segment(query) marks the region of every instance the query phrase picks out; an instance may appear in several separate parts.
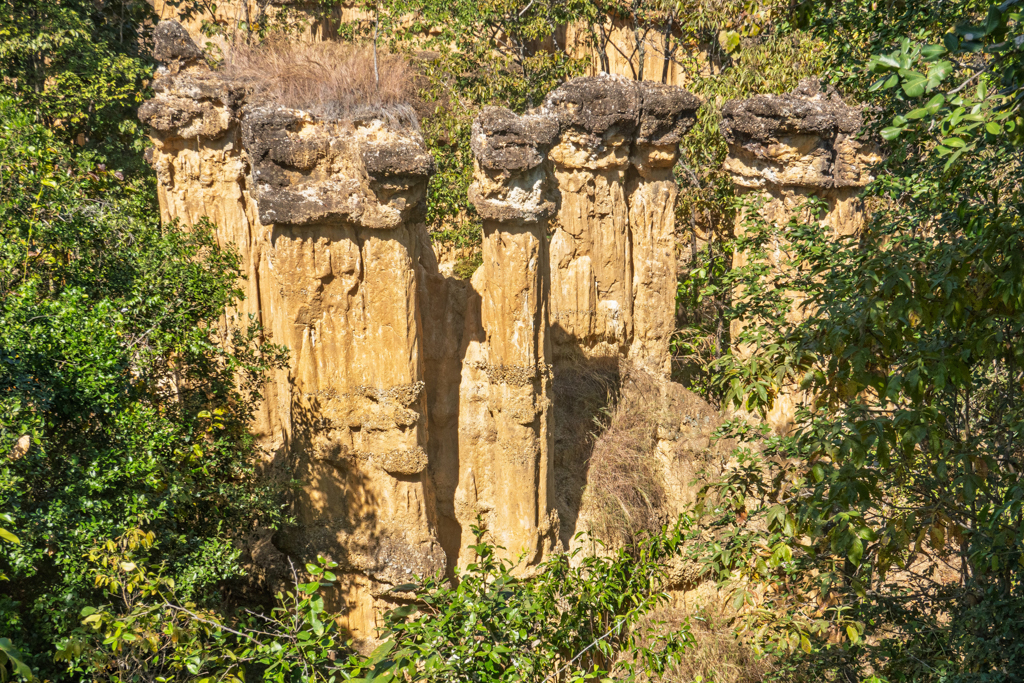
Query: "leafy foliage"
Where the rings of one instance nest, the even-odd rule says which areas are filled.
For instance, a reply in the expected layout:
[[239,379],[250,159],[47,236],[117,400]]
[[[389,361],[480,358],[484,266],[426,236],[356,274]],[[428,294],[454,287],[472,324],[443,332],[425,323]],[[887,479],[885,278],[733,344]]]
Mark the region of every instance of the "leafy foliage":
[[231,619],[218,610],[205,609],[189,601],[182,602],[173,579],[164,575],[162,568],[149,566],[141,555],[155,546],[153,534],[132,528],[116,542],[108,541],[87,555],[97,584],[105,588],[111,601],[99,607],[83,607],[81,624],[60,646],[56,660],[66,662],[70,673],[119,682],[141,680],[207,680],[243,681],[258,676],[262,681],[322,681],[348,664],[361,662],[341,640],[335,614],[327,613],[319,590],[334,581],[334,564],[320,558],[319,564],[306,566],[313,580],[300,584],[297,575],[294,589],[275,595],[276,605],[266,612],[242,611]]
[[678,527],[639,542],[632,552],[621,550],[602,556],[557,555],[539,567],[532,579],[516,578],[511,563],[496,558],[494,548],[482,541],[483,531],[477,528],[476,561],[458,574],[454,588],[437,579],[406,588],[414,592],[418,602],[388,613],[385,634],[395,645],[389,656],[411,676],[424,675],[435,681],[489,680],[496,681],[598,680],[612,673],[621,678],[662,674],[693,641],[687,625],[672,633],[659,632],[658,624],[645,623],[644,617],[669,598],[660,588],[664,580],[663,561],[677,552],[683,535]]
[[43,0],[5,0],[0,5],[0,74],[0,95],[15,98],[42,123],[68,141],[81,136],[117,149],[128,147],[141,152],[141,132],[132,113],[145,96],[145,82],[152,76],[151,43],[148,31],[155,23],[153,10],[145,0],[70,0],[59,2]]
[[468,566],[454,586],[441,577],[394,588],[395,592],[415,599],[385,614],[384,641],[369,657],[356,654],[335,625],[339,615],[328,613],[318,592],[335,580],[334,564],[322,558],[305,568],[311,580],[302,583],[295,572],[295,589],[276,595],[276,604],[269,612],[241,610],[229,616],[178,600],[173,580],[145,564],[140,554],[154,546],[153,535],[133,528],[117,542],[109,541],[88,553],[96,583],[108,589],[109,604],[82,609],[82,625],[63,643],[57,658],[68,663],[72,672],[114,681],[215,679],[231,681],[251,680],[254,674],[267,681],[373,680],[382,683],[426,677],[430,680],[530,681],[603,679],[613,668],[618,679],[664,672],[693,640],[687,626],[667,635],[643,617],[668,598],[660,589],[663,559],[677,551],[681,535],[678,529],[640,545],[638,553],[585,558],[576,567],[568,555],[551,559],[533,578],[516,578],[511,564],[496,559],[495,548],[481,540],[483,533],[477,528],[477,561]]
[[217,245],[208,224],[189,231],[159,224],[147,180],[130,180],[61,143],[53,133],[32,123],[13,100],[0,101],[0,368],[0,507],[15,520],[21,541],[0,562],[10,582],[0,603],[0,622],[16,643],[39,655],[47,651],[47,641],[67,627],[69,616],[93,599],[96,591],[88,579],[83,549],[121,535],[127,529],[145,524],[161,541],[155,560],[166,562],[181,589],[196,600],[208,599],[218,582],[239,572],[227,534],[279,520],[279,507],[271,484],[254,482],[257,451],[247,428],[265,371],[283,363],[283,350],[264,342],[255,323],[222,318],[225,308],[239,298],[237,258]]
[[[755,221],[743,246],[752,264],[738,274],[734,314],[746,322],[741,342],[751,353],[731,355],[719,364],[732,401],[754,411],[765,411],[783,386],[796,382],[813,397],[802,405],[792,435],[763,437],[738,424],[730,435],[747,441],[727,476],[713,485],[719,535],[704,557],[722,578],[753,582],[736,590],[737,607],[746,606],[745,623],[762,643],[806,652],[806,666],[874,680],[1014,680],[1024,659],[1019,630],[1024,543],[1020,408],[1024,275],[1020,137],[1020,8],[1013,0],[989,10],[982,23],[956,27],[939,44],[921,45],[909,40],[869,61],[887,109],[881,135],[893,141],[888,161],[868,193],[874,213],[862,236],[837,240],[816,222],[818,208],[810,206],[782,227]],[[798,320],[789,314],[794,301],[800,303]],[[980,63],[974,56],[986,50],[993,56]]]

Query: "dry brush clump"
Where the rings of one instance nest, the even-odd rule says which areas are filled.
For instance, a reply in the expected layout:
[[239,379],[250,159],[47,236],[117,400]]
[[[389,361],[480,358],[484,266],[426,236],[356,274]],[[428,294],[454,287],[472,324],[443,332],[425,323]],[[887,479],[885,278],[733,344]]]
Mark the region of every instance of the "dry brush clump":
[[660,683],[692,683],[697,680],[712,683],[758,683],[769,678],[777,668],[776,660],[767,656],[758,656],[752,648],[740,639],[726,617],[713,615],[708,609],[695,614],[688,614],[680,610],[666,609],[651,615],[651,620],[663,621],[663,628],[678,629],[688,618],[694,642],[679,663],[661,677]]
[[221,71],[229,78],[245,85],[256,99],[306,111],[321,117],[339,120],[353,120],[379,118],[394,126],[418,128],[418,121],[412,105],[416,98],[416,73],[408,61],[401,55],[380,51],[375,56],[373,46],[334,42],[307,42],[287,34],[276,34],[254,45],[239,41],[228,47]]
[[666,521],[664,512],[666,495],[662,482],[662,465],[656,453],[660,412],[660,395],[655,379],[642,370],[623,368],[615,402],[606,411],[607,419],[605,429],[594,442],[589,461],[586,490],[583,501],[584,513],[593,534],[604,541],[630,544],[645,534],[657,532]]

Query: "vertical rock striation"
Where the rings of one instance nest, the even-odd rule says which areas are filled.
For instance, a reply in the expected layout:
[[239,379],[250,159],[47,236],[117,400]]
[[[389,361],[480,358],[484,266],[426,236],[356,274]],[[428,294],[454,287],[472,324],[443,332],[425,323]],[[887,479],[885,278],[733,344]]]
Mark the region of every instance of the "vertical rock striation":
[[151,161],[158,174],[162,217],[193,225],[206,216],[215,224],[220,244],[236,247],[246,268],[245,299],[238,313],[256,316],[272,340],[290,349],[290,367],[271,381],[257,428],[284,475],[303,482],[293,501],[298,527],[274,540],[279,549],[302,559],[325,553],[340,563],[346,576],[339,594],[348,611],[348,625],[358,636],[372,635],[374,599],[416,574],[431,574],[444,569],[445,559],[436,536],[434,491],[427,470],[427,415],[421,302],[422,250],[428,245],[422,220],[427,181],[434,164],[417,132],[391,129],[378,120],[363,122],[323,120],[304,112],[254,101],[201,64],[175,65],[162,73],[155,82],[156,97],[140,108],[140,117],[152,130]]
[[[672,175],[681,136],[692,126],[700,100],[678,88],[603,76],[571,80],[550,94],[541,108],[520,117],[502,108],[487,108],[473,125],[475,174],[470,196],[484,222],[484,264],[472,280],[479,304],[479,320],[467,313],[467,350],[463,372],[458,509],[463,527],[481,513],[491,534],[512,552],[526,550],[528,559],[540,558],[560,529],[562,544],[572,537],[579,505],[578,492],[585,484],[587,455],[578,442],[589,439],[589,431],[556,421],[591,423],[593,415],[583,415],[576,404],[607,402],[607,383],[591,379],[602,372],[618,373],[618,360],[626,358],[665,379],[669,365],[668,344],[673,329],[675,288],[674,219],[676,185]],[[602,396],[571,395],[552,412],[552,379],[570,393],[578,386]],[[583,382],[574,378],[580,371],[589,374]]]
[[[822,90],[818,81],[804,80],[793,92],[781,95],[759,95],[746,100],[729,101],[723,106],[721,128],[730,148],[724,167],[731,175],[737,196],[752,196],[758,203],[762,217],[780,227],[785,225],[794,211],[811,196],[824,200],[828,206],[822,222],[837,237],[858,234],[866,216],[858,193],[872,180],[871,167],[881,159],[877,144],[860,140],[856,136],[863,124],[862,109],[845,104],[833,89]],[[767,419],[779,433],[785,433],[791,426],[800,393],[793,389],[783,389]],[[734,257],[734,267],[745,264],[746,255],[738,252]],[[742,231],[745,217],[741,214],[737,219],[737,233]],[[781,262],[786,246],[780,243],[777,253]],[[734,321],[733,338],[740,331]],[[798,315],[795,300],[792,316]]]
[[[673,176],[680,138],[692,126],[699,100],[678,88],[605,76],[572,80],[551,93],[541,108],[521,116],[501,108],[486,108],[471,131],[476,173],[469,195],[483,221],[483,263],[468,285],[441,274],[423,222],[427,182],[434,166],[419,133],[375,120],[331,120],[275,104],[210,70],[182,27],[165,21],[156,30],[157,56],[166,63],[154,83],[155,97],[139,109],[155,143],[148,156],[157,173],[162,218],[194,226],[208,218],[221,244],[238,250],[243,266],[245,300],[223,318],[225,331],[253,316],[271,340],[290,349],[289,367],[268,381],[255,427],[268,454],[268,471],[301,484],[292,497],[297,527],[251,543],[254,559],[291,556],[303,562],[322,552],[340,563],[342,577],[333,607],[346,609],[347,625],[357,637],[372,636],[377,612],[396,585],[470,561],[470,527],[479,521],[494,542],[529,568],[572,539],[586,478],[592,418],[610,398],[602,367],[617,375],[622,361],[651,381],[660,407],[680,404],[683,389],[666,381],[676,282],[673,236],[676,187]],[[678,441],[680,420],[668,415],[663,442]]]
[[471,142],[475,157],[475,178],[469,194],[483,220],[483,265],[472,279],[473,291],[467,313],[460,402],[460,474],[455,506],[462,528],[468,528],[479,516],[495,542],[515,558],[524,554],[528,565],[536,562],[555,545],[558,524],[548,500],[553,481],[550,388],[551,349],[548,328],[548,291],[550,280],[546,236],[549,219],[556,213],[551,176],[545,164],[545,153],[557,136],[557,126],[548,116],[518,116],[501,108],[487,108],[474,123]]
[[559,122],[559,139],[549,154],[561,201],[550,247],[552,282],[550,301],[555,357],[627,356],[666,372],[673,321],[665,312],[673,309],[675,292],[674,211],[677,188],[672,175],[681,136],[693,125],[700,100],[677,87],[605,76],[573,80],[548,95],[543,109]]
[[822,90],[816,79],[802,81],[793,92],[781,95],[759,95],[749,99],[729,101],[723,106],[721,129],[728,143],[729,153],[725,164],[739,195],[757,191],[767,198],[766,218],[779,218],[812,194],[828,201],[830,211],[824,222],[838,234],[855,234],[863,224],[862,206],[856,195],[872,180],[871,167],[881,159],[877,145],[859,140],[856,136],[863,124],[862,109],[845,104],[833,89]]

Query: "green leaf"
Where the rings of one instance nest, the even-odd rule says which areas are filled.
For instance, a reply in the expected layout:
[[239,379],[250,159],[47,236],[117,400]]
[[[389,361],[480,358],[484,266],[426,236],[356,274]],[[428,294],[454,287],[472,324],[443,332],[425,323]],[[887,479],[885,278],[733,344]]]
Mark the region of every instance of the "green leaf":
[[948,137],[943,140],[943,144],[947,147],[954,148],[960,148],[965,146],[965,141],[959,138],[952,137]]
[[720,44],[727,54],[731,54],[739,47],[740,41],[740,36],[738,32],[729,30],[730,31],[719,31],[718,38]]
[[900,62],[894,56],[887,54],[881,54],[883,55],[878,55],[874,58],[874,62],[884,67],[891,69],[900,69]]
[[888,127],[884,128],[880,131],[880,133],[884,140],[890,141],[895,139],[902,133],[904,129],[899,127]]
[[415,605],[405,605],[394,609],[389,612],[390,615],[403,618],[414,614],[418,611],[418,607]]
[[943,44],[933,44],[922,47],[921,52],[922,58],[926,61],[933,61],[949,52],[948,48]]
[[924,93],[929,79],[924,74],[914,71],[907,71],[903,74],[905,79],[902,86],[903,90],[908,97],[914,98],[922,96]]
[[935,113],[945,102],[945,96],[942,94],[938,94],[933,96],[926,105],[927,109],[932,113]]
[[855,626],[851,624],[846,627],[846,632],[850,642],[853,644],[859,643],[860,636]]
[[987,133],[994,135],[999,135],[1003,132],[1003,128],[1002,124],[995,122],[989,122],[985,125]]
[[14,544],[20,544],[20,539],[12,533],[5,529],[0,526],[0,538]]
[[927,89],[930,90],[938,86],[952,72],[953,66],[951,62],[947,60],[943,60],[934,64],[929,68],[927,78]]
[[855,536],[852,541],[848,550],[847,559],[855,566],[859,566],[862,560],[864,548],[862,540],[858,537]]
[[3,653],[11,663],[15,672],[20,676],[30,680],[34,678],[32,671],[23,661],[21,653],[14,647],[12,642],[6,638],[0,638],[0,653]]
[[414,591],[418,588],[418,584],[407,583],[396,586],[392,589],[391,588],[392,592],[410,592]]

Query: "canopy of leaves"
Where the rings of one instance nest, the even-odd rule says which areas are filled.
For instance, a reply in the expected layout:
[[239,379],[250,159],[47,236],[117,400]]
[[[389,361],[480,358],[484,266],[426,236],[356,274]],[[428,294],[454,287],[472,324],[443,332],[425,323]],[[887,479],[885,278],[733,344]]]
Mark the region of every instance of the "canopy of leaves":
[[[815,220],[820,207],[813,205],[782,227],[754,219],[737,247],[750,255],[750,265],[731,273],[737,293],[732,315],[747,322],[739,342],[754,352],[727,356],[718,365],[730,399],[752,411],[764,410],[788,383],[797,383],[812,396],[801,407],[794,433],[759,440],[746,426],[734,425],[752,446],[737,453],[737,467],[714,487],[731,508],[706,558],[723,576],[734,572],[777,587],[763,598],[738,590],[737,605],[748,604],[748,623],[766,645],[807,651],[806,665],[876,680],[1014,680],[1024,662],[1022,571],[1024,567],[1024,420],[1019,399],[1024,386],[1024,216],[1022,146],[1021,3],[1012,0],[965,19],[933,44],[904,39],[894,50],[873,56],[866,68],[877,74],[880,136],[891,141],[888,160],[866,194],[873,213],[862,235],[837,240]],[[786,267],[771,267],[765,250],[784,244]],[[792,301],[801,301],[801,316],[791,315]]]
[[141,525],[161,541],[151,560],[164,563],[189,597],[206,600],[218,581],[238,573],[236,554],[225,535],[277,520],[279,507],[269,486],[254,481],[257,452],[246,428],[265,371],[282,363],[282,350],[262,342],[255,324],[223,318],[225,307],[239,298],[237,257],[218,247],[208,224],[186,232],[175,225],[160,226],[148,180],[129,180],[62,142],[53,133],[35,123],[15,101],[0,99],[0,506],[20,538],[20,544],[6,547],[0,567],[10,580],[0,599],[0,629],[24,650],[45,656],[55,635],[74,622],[73,613],[95,598],[95,586],[85,570],[84,549]]

